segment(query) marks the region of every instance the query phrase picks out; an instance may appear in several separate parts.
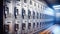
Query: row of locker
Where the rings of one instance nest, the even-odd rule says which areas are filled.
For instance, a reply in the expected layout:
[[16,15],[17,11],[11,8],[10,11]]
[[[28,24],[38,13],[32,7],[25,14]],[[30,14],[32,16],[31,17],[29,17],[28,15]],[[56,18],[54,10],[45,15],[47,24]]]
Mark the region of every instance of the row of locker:
[[[37,13],[38,16],[36,18],[38,19],[35,19],[35,16],[33,16],[33,19],[30,18],[31,17],[31,14],[28,13],[30,16],[27,17],[28,19],[26,19],[26,16],[24,12],[22,12],[22,16],[21,16],[21,19],[20,18],[17,18],[17,15],[14,12],[15,16],[14,16],[15,18],[11,18],[14,19],[15,21],[14,23],[12,23],[14,26],[13,27],[14,28],[14,34],[30,34],[30,33],[32,34],[41,29],[42,30],[44,28],[48,27],[48,25],[50,25],[51,23],[48,22],[43,22],[43,19],[42,22],[39,21],[44,18],[39,19],[38,17],[39,16]],[[9,16],[9,14],[4,14],[6,16],[5,21],[6,24],[4,24],[5,27],[4,29],[5,29],[5,32],[9,32],[10,29],[9,28],[11,24],[10,24],[11,22],[7,20],[10,20],[10,18],[8,17],[7,16]],[[36,14],[33,11],[34,15]],[[40,16],[42,16],[41,14]],[[19,21],[18,23],[17,21]],[[7,29],[8,31],[6,31]],[[16,20],[18,20],[16,21]],[[20,20],[22,20],[20,21]],[[21,27],[19,28],[19,27]],[[19,29],[21,29],[19,30]],[[25,16],[25,17],[24,17]],[[8,19],[7,18],[8,18]],[[52,20],[51,21],[52,21]],[[40,23],[39,23],[40,22]],[[12,29],[12,28],[11,29]],[[31,32],[32,32],[32,33]],[[8,33],[7,34],[8,34]]]
[[[44,9],[42,9],[41,6],[39,10],[38,9],[37,7],[39,7],[34,3],[34,5],[36,5],[36,6],[31,6],[30,4],[29,7],[28,6],[26,2],[26,0],[24,0],[25,3],[22,2],[22,0],[21,1],[22,3],[17,2],[17,3],[11,2],[11,3],[6,3],[6,5],[4,6],[4,13],[3,13],[4,14],[3,16],[4,16],[4,30],[6,34],[33,34],[39,31],[42,30],[52,25],[52,23],[54,20],[50,20],[50,19],[54,19],[54,16],[48,15],[48,14],[44,14]],[[43,11],[41,11],[41,8]],[[32,2],[29,2],[32,3]],[[31,0],[31,1],[33,1]],[[20,5],[20,4],[22,4]],[[31,7],[29,8],[29,7]],[[41,13],[41,12],[43,12]],[[43,4],[43,3],[42,3]],[[43,6],[43,5],[42,6]],[[37,6],[37,7],[36,7]],[[48,6],[47,6],[48,7]],[[39,11],[40,10],[40,11]],[[46,20],[46,21],[45,21]]]
[[[4,25],[5,33],[8,34],[14,34],[12,33],[17,34],[26,34],[24,33],[28,34],[32,34],[39,31],[44,29],[52,25],[54,23],[52,22],[42,22],[38,23],[39,22],[35,23],[27,23],[26,25],[26,23],[14,24],[13,28],[15,28],[13,30],[15,31],[11,33],[9,33],[10,31],[10,25],[12,24],[6,24]],[[21,24],[21,28],[19,28],[20,26],[19,25]],[[20,31],[18,30],[21,29]],[[27,31],[26,29],[27,27]],[[25,32],[26,31],[28,32]]]
[[[30,10],[28,10],[28,15],[27,16],[29,20],[31,17],[32,16],[33,19],[36,19],[37,18],[37,19],[51,19],[51,18],[54,18],[54,16],[48,15],[47,14],[42,14],[42,13],[39,14],[38,12],[35,13],[35,11],[30,11]],[[22,10],[21,17],[22,17],[22,19],[24,19],[24,17],[26,15],[26,11],[22,8],[21,12]],[[6,19],[6,14],[8,15],[9,14],[9,8],[8,7],[5,8],[6,10],[4,11],[4,15]],[[16,19],[18,14],[19,15],[18,13],[19,13],[18,9],[16,9],[16,6],[14,10],[14,15]],[[31,13],[34,13],[31,15]],[[36,15],[36,18],[35,18],[35,15]],[[52,17],[50,18],[50,17]],[[37,15],[36,14],[37,14]]]

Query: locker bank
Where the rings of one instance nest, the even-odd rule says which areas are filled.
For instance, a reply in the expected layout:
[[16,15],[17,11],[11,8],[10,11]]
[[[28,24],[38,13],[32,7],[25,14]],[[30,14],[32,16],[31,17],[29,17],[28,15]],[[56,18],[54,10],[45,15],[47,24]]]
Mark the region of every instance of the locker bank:
[[3,9],[4,7],[3,12],[3,19],[4,23],[3,24],[5,34],[39,34],[39,32],[53,25],[54,24],[54,20],[55,16],[54,10],[47,6],[46,2],[37,0],[4,0],[4,2],[3,7],[4,5]]

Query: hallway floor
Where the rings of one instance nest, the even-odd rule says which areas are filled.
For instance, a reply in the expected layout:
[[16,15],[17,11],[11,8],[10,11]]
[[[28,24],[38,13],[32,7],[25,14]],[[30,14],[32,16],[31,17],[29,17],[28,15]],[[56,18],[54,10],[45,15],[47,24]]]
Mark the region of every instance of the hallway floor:
[[38,34],[60,34],[60,25],[56,24],[43,31]]

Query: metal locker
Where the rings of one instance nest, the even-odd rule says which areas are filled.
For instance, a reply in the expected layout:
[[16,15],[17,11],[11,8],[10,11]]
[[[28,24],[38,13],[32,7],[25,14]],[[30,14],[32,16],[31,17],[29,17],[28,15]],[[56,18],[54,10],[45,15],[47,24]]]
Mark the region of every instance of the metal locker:
[[25,12],[25,11],[22,7],[22,17],[24,20]]
[[9,34],[9,25],[4,24],[4,32],[5,34]]
[[19,24],[14,24],[14,28],[15,34],[18,34],[19,26]]

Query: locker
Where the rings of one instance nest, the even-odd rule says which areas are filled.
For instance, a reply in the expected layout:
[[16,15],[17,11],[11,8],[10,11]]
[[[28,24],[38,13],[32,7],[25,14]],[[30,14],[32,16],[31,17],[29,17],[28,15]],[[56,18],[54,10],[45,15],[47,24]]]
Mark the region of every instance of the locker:
[[28,29],[31,29],[31,23],[28,23]]
[[14,27],[15,29],[13,30],[17,31],[19,28],[19,24],[15,24]]
[[19,26],[19,24],[14,24],[14,28],[15,34],[18,34]]
[[9,13],[9,8],[5,6],[5,8],[4,15],[6,19],[7,17],[7,16]]
[[22,0],[18,0],[16,1],[20,1]]
[[35,23],[33,23],[33,28],[35,28]]
[[39,24],[37,21],[37,29]]
[[9,34],[9,25],[4,25],[4,30],[5,34]]
[[17,18],[18,12],[18,10],[15,6],[14,9],[14,14],[15,18]]
[[22,34],[27,34],[28,33],[26,29],[27,27],[26,28],[26,23],[22,23]]
[[38,12],[37,11],[37,20],[39,16]]
[[31,12],[32,11],[28,10],[28,17],[30,20],[31,16]]
[[27,0],[24,0],[24,3],[27,3]]
[[30,0],[30,4],[32,5],[32,0]]
[[22,23],[22,30],[25,30],[26,26],[26,24],[24,23]]
[[22,7],[22,17],[24,20],[25,12],[25,11]]
[[40,29],[41,27],[41,21],[40,23]]
[[[46,11],[45,10],[47,10],[47,8],[49,8],[46,4],[37,0],[16,0],[16,1],[14,0],[13,1],[11,0],[11,3],[6,3],[7,6],[5,6],[5,9],[4,9],[5,11],[4,11],[4,15],[6,19],[4,19],[5,20],[4,23],[5,25],[4,25],[7,31],[7,33],[9,31],[9,26],[11,24],[12,28],[14,28],[13,30],[14,30],[15,34],[19,34],[20,33],[20,34],[32,34],[44,29],[42,29],[46,27],[47,29],[48,25],[51,25],[51,23],[50,22],[52,22],[52,20],[54,16],[50,15],[48,12],[46,13]],[[7,16],[8,18],[6,18]],[[6,24],[9,24],[9,25]],[[11,7],[10,7],[11,6]],[[47,13],[48,13],[48,14]],[[9,16],[9,17],[8,16]],[[8,28],[7,28],[8,27]],[[20,32],[21,32],[21,33]],[[31,32],[32,32],[32,33]]]
[[33,19],[35,19],[35,12],[33,10]]

